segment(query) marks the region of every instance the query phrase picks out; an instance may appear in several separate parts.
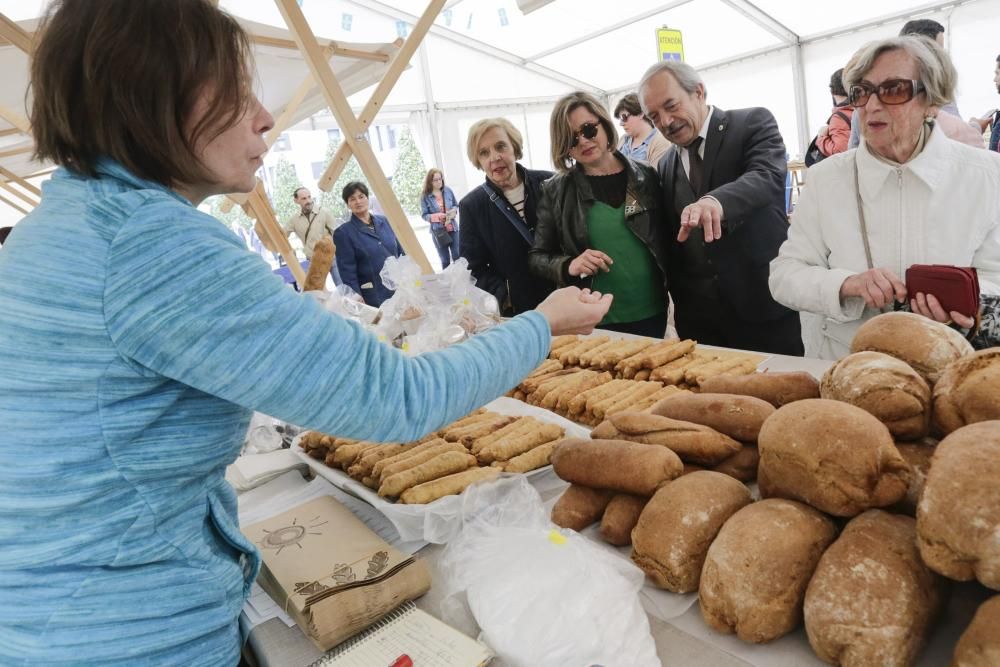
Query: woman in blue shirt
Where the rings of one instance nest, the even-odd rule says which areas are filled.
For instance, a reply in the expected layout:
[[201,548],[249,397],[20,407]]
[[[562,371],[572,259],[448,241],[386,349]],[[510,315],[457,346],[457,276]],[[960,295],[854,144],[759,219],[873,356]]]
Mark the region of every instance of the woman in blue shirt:
[[459,258],[458,201],[450,187],[445,185],[443,174],[438,168],[432,168],[426,173],[421,201],[421,215],[429,223],[432,236],[441,261],[442,269],[447,268],[451,262]]
[[336,257],[343,283],[353,289],[369,306],[378,307],[395,293],[385,286],[380,275],[386,259],[390,257],[399,257],[404,253],[387,219],[372,212],[369,207],[369,191],[367,186],[358,180],[347,184],[342,191],[342,198],[352,213],[351,218],[335,230],[333,236],[336,249]]
[[238,614],[260,565],[257,552],[237,526],[235,494],[222,475],[236,457],[254,409],[312,429],[379,441],[417,438],[506,391],[547,354],[551,333],[590,330],[608,308],[607,297],[561,291],[537,308],[461,345],[410,359],[287,287],[222,224],[195,207],[209,195],[252,189],[273,120],[252,94],[251,43],[236,21],[207,1],[61,0],[42,21],[32,63],[32,126],[38,157],[62,165],[44,186],[40,206],[17,224],[0,253],[0,338],[4,353],[0,381],[0,664],[235,665],[240,657]]

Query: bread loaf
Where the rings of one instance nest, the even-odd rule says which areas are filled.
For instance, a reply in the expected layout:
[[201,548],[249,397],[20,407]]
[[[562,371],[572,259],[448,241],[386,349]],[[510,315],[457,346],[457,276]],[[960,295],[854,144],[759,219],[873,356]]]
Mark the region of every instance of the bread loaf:
[[606,507],[601,521],[600,530],[602,536],[605,541],[616,546],[625,546],[631,544],[631,534],[649,498],[627,494],[618,494],[613,497]]
[[727,520],[708,550],[701,576],[699,595],[702,615],[709,626],[723,633],[735,632],[741,640],[756,643],[768,642],[793,630],[801,622],[803,601],[808,583],[823,552],[836,536],[836,528],[829,518],[805,504],[783,499],[767,499],[743,507]]
[[935,386],[933,398],[935,430],[941,435],[945,435],[967,424],[996,419],[1000,419],[1000,348],[988,348],[957,360],[948,365]]
[[675,395],[662,400],[651,409],[651,413],[674,419],[705,425],[735,440],[743,442],[756,442],[760,428],[767,417],[776,410],[770,403],[755,397],[732,394],[716,394],[703,392],[697,394],[689,392]]
[[944,581],[922,563],[915,545],[915,523],[912,518],[871,509],[851,520],[838,538],[824,553],[807,588],[804,605],[805,627],[809,641],[817,655],[826,662],[845,667],[904,667],[913,664],[942,605],[945,595]]
[[819,382],[807,372],[796,371],[794,372],[769,372],[744,375],[724,375],[704,379],[699,385],[702,392],[747,395],[766,401],[777,408],[795,401],[811,398],[820,398]]
[[610,501],[614,495],[613,491],[602,490],[571,484],[555,503],[551,513],[551,521],[560,527],[580,531],[600,519]]
[[896,449],[887,428],[868,412],[846,403],[824,399],[806,399],[781,407],[764,423],[758,442],[760,457],[758,481],[762,495],[801,500],[822,511],[838,516],[853,516],[871,507],[883,507],[899,501],[907,491],[909,468]]
[[955,431],[939,443],[934,454],[917,510],[918,543],[924,562],[935,571],[950,578],[963,581],[977,579],[984,585],[995,590],[1000,590],[1000,421],[988,421],[969,425]]
[[712,468],[712,470],[728,475],[742,482],[748,483],[756,479],[759,465],[759,451],[755,445],[746,444],[737,452],[719,464]]
[[740,443],[707,426],[647,413],[629,412],[621,412],[612,415],[592,430],[591,434],[592,438],[626,440],[646,444],[663,446],[674,452],[685,462],[707,465],[716,465],[741,449]]
[[996,595],[980,605],[971,623],[963,633],[955,648],[952,667],[995,667],[1000,664],[1000,604],[1000,595]]
[[923,376],[932,387],[948,364],[973,352],[972,346],[961,334],[947,326],[920,315],[904,312],[891,312],[875,316],[860,326],[851,344],[851,352],[868,351],[882,352],[902,360]]
[[649,497],[664,483],[680,475],[684,467],[677,455],[665,447],[658,447],[617,440],[602,440],[566,439],[556,446],[551,456],[551,461],[556,474],[564,480],[574,484]]
[[680,477],[661,488],[646,505],[632,534],[633,551],[630,558],[660,587],[676,593],[694,592],[698,588],[702,568],[708,548],[727,519],[738,510],[752,501],[748,488],[731,477],[711,471],[698,471]]
[[931,390],[924,378],[902,360],[879,352],[865,351],[851,354],[843,358],[830,367],[821,379],[820,388],[822,398],[847,402],[868,412],[885,424],[896,439],[911,440],[922,438],[927,434],[930,416]]
[[302,292],[325,289],[326,279],[330,272],[334,260],[335,248],[331,237],[325,236],[316,242],[308,271],[302,287]]

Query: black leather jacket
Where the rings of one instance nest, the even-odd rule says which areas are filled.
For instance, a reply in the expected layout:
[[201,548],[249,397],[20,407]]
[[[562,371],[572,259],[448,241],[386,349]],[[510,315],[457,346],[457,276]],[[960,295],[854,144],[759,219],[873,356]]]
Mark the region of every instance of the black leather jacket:
[[[590,184],[579,166],[570,171],[557,174],[542,185],[542,194],[538,206],[538,219],[534,245],[528,256],[529,267],[536,276],[552,281],[560,286],[573,285],[589,287],[592,279],[569,276],[568,269],[571,261],[591,246],[587,226],[587,215],[595,199]],[[625,202],[625,224],[649,249],[663,276],[665,291],[667,287],[667,239],[660,208],[662,200],[658,174],[650,166],[633,161],[615,150],[615,157],[625,165],[628,175],[627,190]]]

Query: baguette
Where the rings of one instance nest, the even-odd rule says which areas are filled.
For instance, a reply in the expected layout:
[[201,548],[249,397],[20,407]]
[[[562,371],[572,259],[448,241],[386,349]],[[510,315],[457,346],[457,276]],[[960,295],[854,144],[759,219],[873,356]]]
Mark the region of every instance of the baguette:
[[468,487],[477,482],[494,479],[499,476],[500,471],[494,468],[480,468],[476,467],[423,483],[405,490],[400,497],[400,502],[407,504],[426,504],[445,496],[461,494]]

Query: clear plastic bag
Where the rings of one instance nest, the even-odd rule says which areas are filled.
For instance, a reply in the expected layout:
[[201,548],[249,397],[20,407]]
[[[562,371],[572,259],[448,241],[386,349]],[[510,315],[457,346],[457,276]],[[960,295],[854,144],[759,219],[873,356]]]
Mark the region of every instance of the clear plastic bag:
[[596,665],[642,667],[660,664],[639,595],[645,575],[628,561],[605,551],[573,531],[565,531],[550,523],[539,495],[521,475],[492,484],[472,486],[463,493],[463,526],[458,536],[448,543],[442,558],[442,584],[446,589],[441,611],[445,621],[461,625],[465,610],[471,610],[487,642],[506,665],[530,667]]

